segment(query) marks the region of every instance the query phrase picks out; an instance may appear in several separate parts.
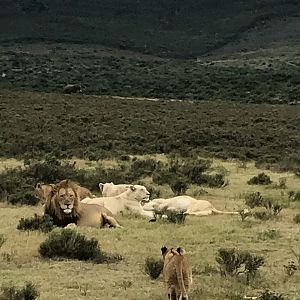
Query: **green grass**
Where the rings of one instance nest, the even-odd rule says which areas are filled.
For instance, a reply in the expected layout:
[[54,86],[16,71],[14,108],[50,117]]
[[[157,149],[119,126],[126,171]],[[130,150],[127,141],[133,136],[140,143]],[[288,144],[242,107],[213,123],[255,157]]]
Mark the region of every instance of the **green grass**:
[[[286,207],[276,219],[264,222],[249,218],[242,223],[239,216],[230,216],[188,217],[185,224],[179,225],[161,222],[150,223],[142,218],[119,216],[120,221],[124,225],[124,229],[111,229],[79,228],[79,232],[90,238],[95,236],[104,252],[120,253],[125,259],[117,264],[101,265],[68,260],[64,261],[44,260],[38,254],[39,244],[45,240],[48,235],[37,232],[22,233],[16,229],[20,217],[31,217],[35,213],[42,213],[42,207],[14,207],[1,203],[0,222],[1,233],[7,239],[0,250],[0,275],[2,285],[12,283],[18,286],[23,286],[25,281],[30,281],[36,285],[41,294],[40,299],[54,300],[63,298],[90,299],[100,298],[113,299],[158,299],[163,300],[164,288],[161,276],[157,281],[152,281],[144,271],[145,258],[150,256],[161,258],[160,249],[162,245],[184,247],[190,257],[194,272],[194,283],[191,290],[191,299],[219,300],[224,299],[242,299],[244,295],[256,296],[266,288],[283,294],[288,299],[299,299],[299,288],[300,273],[298,270],[292,277],[287,277],[283,266],[295,258],[291,250],[299,251],[300,236],[299,225],[293,223],[293,217],[299,209],[299,202],[287,202],[287,190],[295,190],[299,187],[300,179],[295,177],[290,173],[277,173],[265,170],[275,183],[282,176],[287,178],[287,189],[282,190],[263,186],[248,186],[247,180],[262,171],[256,168],[252,162],[242,169],[238,161],[225,161],[215,160],[213,166],[225,166],[230,184],[222,189],[207,189],[209,193],[200,199],[209,199],[218,209],[227,210],[238,209],[244,207],[243,195],[247,192],[256,190],[286,203]],[[218,265],[215,260],[217,249],[222,248],[237,247],[265,257],[266,262],[259,273],[259,277],[247,286],[243,279],[225,278],[214,272]],[[270,234],[275,228],[280,234]],[[187,191],[190,195],[196,186]],[[163,186],[165,196],[169,193]]]

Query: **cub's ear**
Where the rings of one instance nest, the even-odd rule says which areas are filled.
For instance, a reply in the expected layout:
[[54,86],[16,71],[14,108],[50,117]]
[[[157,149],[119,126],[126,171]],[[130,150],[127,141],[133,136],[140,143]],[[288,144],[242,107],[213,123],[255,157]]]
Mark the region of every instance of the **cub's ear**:
[[135,191],[136,189],[134,185],[131,185],[130,188],[132,191]]
[[182,248],[178,247],[176,251],[180,254],[182,254]]
[[103,191],[103,187],[105,185],[103,183],[99,183],[99,187],[100,191]]
[[166,253],[168,250],[166,246],[163,246],[161,249],[162,255],[166,254]]
[[36,188],[41,188],[42,183],[40,182],[38,182],[35,187]]

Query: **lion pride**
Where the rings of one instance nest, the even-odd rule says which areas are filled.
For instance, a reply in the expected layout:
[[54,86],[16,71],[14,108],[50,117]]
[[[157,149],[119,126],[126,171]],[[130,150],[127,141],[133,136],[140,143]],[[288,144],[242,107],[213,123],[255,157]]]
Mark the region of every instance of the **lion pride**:
[[90,226],[103,227],[107,224],[111,227],[121,227],[120,225],[109,210],[102,206],[94,204],[87,204],[81,203],[77,191],[76,185],[72,182],[68,180],[64,180],[54,185],[46,201],[44,209],[44,213],[50,215],[53,219],[55,225],[63,227],[73,223],[79,226]]

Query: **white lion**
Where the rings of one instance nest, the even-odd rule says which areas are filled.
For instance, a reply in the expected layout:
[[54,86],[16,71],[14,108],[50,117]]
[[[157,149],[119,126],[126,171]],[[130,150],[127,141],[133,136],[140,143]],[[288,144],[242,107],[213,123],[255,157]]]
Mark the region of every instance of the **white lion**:
[[205,216],[213,214],[232,214],[236,215],[239,212],[226,212],[218,210],[207,200],[198,200],[189,196],[184,195],[166,199],[162,198],[153,199],[151,202],[147,203],[142,208],[147,211],[157,211],[163,213],[167,211],[182,212],[185,214],[190,215],[201,216]]
[[[130,188],[131,184],[115,184],[112,182],[108,183],[99,183],[99,188],[102,194],[102,197],[111,197],[119,195],[126,191]],[[141,187],[145,188],[144,186],[140,185],[135,185],[136,188]]]
[[108,209],[115,215],[121,212],[126,212],[126,211],[135,213],[152,218],[154,217],[153,212],[144,210],[141,204],[142,201],[149,201],[150,194],[145,187],[137,185],[129,185],[129,189],[119,195],[112,197],[85,198],[81,201],[82,203],[95,204],[101,205]]

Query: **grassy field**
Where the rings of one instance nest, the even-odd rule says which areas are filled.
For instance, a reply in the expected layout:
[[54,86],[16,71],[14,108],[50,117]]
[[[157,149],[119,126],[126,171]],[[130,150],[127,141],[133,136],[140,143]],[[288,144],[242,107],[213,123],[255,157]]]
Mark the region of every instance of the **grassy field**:
[[[194,281],[191,291],[191,299],[221,300],[226,299],[243,299],[243,295],[256,296],[262,290],[267,289],[282,293],[286,299],[296,300],[300,298],[299,284],[300,278],[299,270],[290,278],[285,272],[283,265],[294,259],[292,248],[299,253],[300,239],[300,227],[293,222],[293,217],[300,209],[300,202],[288,202],[287,191],[299,189],[300,180],[291,173],[276,173],[264,170],[272,178],[273,185],[264,187],[246,185],[248,180],[262,171],[255,168],[254,163],[243,164],[237,161],[228,161],[214,160],[213,167],[226,168],[229,185],[222,189],[206,189],[209,193],[204,197],[210,200],[218,209],[229,210],[237,210],[244,207],[244,196],[246,192],[258,191],[282,202],[285,207],[279,216],[274,220],[262,221],[251,219],[242,222],[239,216],[230,216],[188,217],[185,225],[177,225],[161,222],[151,223],[141,218],[120,216],[119,218],[125,228],[121,229],[106,229],[78,228],[79,232],[83,233],[87,236],[97,238],[103,250],[109,252],[117,252],[124,256],[124,260],[116,264],[100,265],[76,261],[58,261],[41,259],[38,253],[38,246],[48,235],[35,232],[19,232],[16,227],[20,218],[42,213],[42,207],[16,207],[1,203],[0,216],[0,232],[7,239],[0,251],[0,278],[3,285],[14,284],[21,287],[26,280],[35,283],[41,294],[39,299],[51,300],[68,298],[73,299],[164,299],[164,288],[161,276],[157,281],[150,280],[143,270],[145,258],[149,256],[160,258],[160,249],[161,245],[185,247],[193,265]],[[221,247],[234,247],[264,256],[266,261],[257,278],[247,286],[243,278],[220,277],[215,259],[217,250]],[[275,188],[280,178],[286,178],[286,189]],[[78,163],[81,168],[86,165],[83,160]],[[186,193],[193,195],[194,186]],[[271,230],[276,230],[276,236],[269,234]],[[92,168],[96,163],[88,163],[88,167]],[[114,161],[105,161],[108,166]],[[8,160],[8,166],[12,166],[12,162]],[[165,190],[164,196],[170,192]]]

